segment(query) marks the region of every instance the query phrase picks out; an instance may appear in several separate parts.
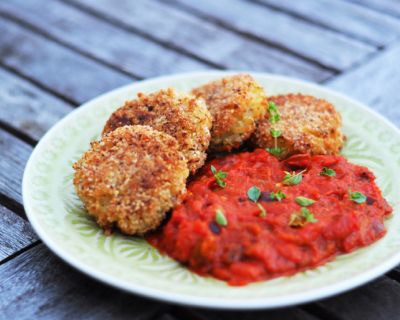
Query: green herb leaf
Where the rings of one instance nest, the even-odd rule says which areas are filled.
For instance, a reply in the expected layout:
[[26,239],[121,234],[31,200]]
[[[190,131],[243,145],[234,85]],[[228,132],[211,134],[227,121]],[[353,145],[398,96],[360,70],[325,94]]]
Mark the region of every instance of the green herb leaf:
[[360,204],[366,201],[367,197],[362,193],[357,191],[353,192],[350,189],[349,191],[349,196],[350,200],[351,200],[359,204]]
[[280,117],[277,106],[276,105],[274,102],[269,102],[268,108],[269,114],[269,120],[271,124],[277,123],[280,119]]
[[281,200],[286,198],[286,195],[280,190],[277,192],[272,192],[270,193],[270,197],[271,199],[275,199],[280,202]]
[[307,222],[314,223],[318,222],[318,221],[310,211],[309,209],[305,208],[301,208],[301,212],[300,210],[302,217],[304,217],[306,221]]
[[229,175],[225,172],[221,171],[217,171],[217,170],[212,164],[211,166],[211,171],[213,174],[217,184],[221,187],[223,188],[226,186],[226,182],[222,180],[228,176]]
[[302,180],[302,173],[306,171],[304,170],[297,173],[297,174],[293,172],[292,174],[289,172],[285,171],[285,175],[282,181],[283,184],[288,185],[295,185],[299,184]]
[[218,173],[217,172],[216,168],[212,165],[211,166],[211,170],[214,175]]
[[301,208],[300,212],[296,212],[294,213],[290,216],[289,225],[290,226],[295,228],[302,227],[307,223],[314,223],[318,222],[318,221],[310,211],[306,208]]
[[268,104],[268,109],[270,113],[273,112],[277,113],[278,111],[278,109],[275,103],[271,101]]
[[221,171],[220,170],[217,174],[219,177],[223,179],[227,177],[229,175],[225,172]]
[[266,150],[271,154],[275,156],[279,156],[283,151],[283,148],[278,147],[274,147],[272,148],[267,148]]
[[306,207],[311,205],[316,202],[315,201],[315,200],[304,197],[302,196],[298,196],[300,197],[296,197],[295,201],[297,201],[295,202],[301,206]]
[[257,203],[257,205],[260,210],[259,217],[263,218],[266,217],[267,213],[263,206],[259,203]]
[[323,167],[322,171],[320,173],[321,176],[328,176],[332,177],[336,175],[336,174],[335,170],[332,169],[327,167]]
[[222,188],[225,188],[226,186],[226,182],[220,179],[216,179],[216,183]]
[[257,187],[256,186],[252,186],[252,187],[248,189],[247,194],[248,197],[251,201],[256,202],[257,202],[261,194],[261,190]]
[[271,135],[273,138],[277,138],[281,136],[281,131],[273,128],[271,128],[270,131]]
[[221,209],[217,209],[216,211],[215,220],[217,224],[224,227],[228,225],[228,221],[225,216],[222,210]]

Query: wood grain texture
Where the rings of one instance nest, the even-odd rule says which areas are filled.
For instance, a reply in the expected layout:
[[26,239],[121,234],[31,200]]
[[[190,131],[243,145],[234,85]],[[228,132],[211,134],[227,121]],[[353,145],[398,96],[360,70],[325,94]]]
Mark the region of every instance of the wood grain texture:
[[64,97],[75,102],[82,102],[96,96],[109,90],[131,82],[133,79],[96,62],[73,51],[50,41],[6,19],[0,19],[0,28],[2,32],[0,39],[0,63],[5,65],[23,75]]
[[321,81],[331,76],[331,72],[283,51],[249,40],[234,33],[223,29],[213,24],[165,4],[154,1],[138,0],[134,1],[122,0],[118,2],[118,6],[114,5],[114,0],[68,0],[80,7],[103,17],[113,23],[141,33],[157,41],[171,46],[222,67],[237,70],[263,71],[288,75],[315,81]]
[[382,277],[375,281],[358,289],[352,291],[317,303],[321,307],[334,316],[337,320],[399,320],[400,308],[399,302],[400,300],[400,283],[386,277]]
[[254,35],[263,40],[270,42],[297,53],[305,57],[312,59],[325,66],[339,70],[343,70],[363,60],[369,54],[374,51],[373,47],[335,32],[321,28],[312,24],[289,15],[270,9],[264,6],[247,2],[240,0],[221,0],[217,1],[211,0],[194,1],[188,0],[167,0],[172,3],[180,3],[207,17],[211,17],[219,22],[236,30]]
[[329,0],[304,0],[300,1],[280,0],[257,0],[259,2],[294,14],[318,24],[332,29],[367,42],[377,46],[382,46],[394,41],[400,35],[400,20],[364,7],[340,0],[333,1]]
[[176,72],[202,70],[211,68],[204,63],[200,62],[148,40],[135,34],[116,27],[66,4],[58,1],[51,1],[46,4],[46,14],[43,16],[43,3],[39,1],[12,0],[0,2],[0,12],[15,18],[33,26],[41,32],[78,50],[103,61],[135,76],[144,77],[149,77]]
[[[395,17],[391,19],[377,11],[400,17],[400,6],[397,0],[351,0],[361,4],[347,6],[342,0],[331,1],[319,0],[326,5],[319,9],[314,0],[304,0],[313,17],[294,0],[288,8],[284,7],[287,1],[282,2],[280,9],[290,11],[287,15],[250,1],[181,1],[177,9],[172,1],[155,1],[69,0],[48,2],[45,7],[41,1],[12,0],[0,2],[0,29],[0,62],[10,70],[15,70],[21,77],[0,68],[0,121],[37,140],[56,121],[70,111],[71,106],[133,80],[128,74],[144,77],[209,67],[203,60],[221,68],[242,69],[279,73],[315,81],[323,81],[334,74],[319,65],[345,72],[326,84],[363,102],[400,126],[400,97],[398,93],[400,81],[400,43],[381,51],[374,51],[375,57],[370,60],[373,47],[352,39],[353,37],[380,47],[396,40],[398,31]],[[356,290],[304,307],[252,312],[230,312],[170,307],[157,302],[126,294],[96,282],[69,267],[40,244],[0,265],[0,318],[11,319],[147,319],[162,320],[195,319],[293,319],[316,320],[313,310],[322,310],[317,319],[399,319],[400,283],[384,277]],[[24,167],[33,147],[0,129],[0,193],[21,203],[21,180]],[[16,253],[37,239],[26,221],[0,205],[0,261]],[[274,0],[264,0],[271,6],[280,5]],[[314,21],[317,25],[303,21],[302,18]],[[300,56],[316,62],[311,64]],[[322,26],[339,32],[326,31]],[[83,5],[89,10],[80,10]],[[362,7],[371,7],[376,12]],[[286,48],[295,54],[286,53]]]
[[161,303],[143,299],[111,288],[98,283],[72,269],[62,262],[46,249],[43,244],[41,244],[0,266],[0,307],[2,311],[1,318],[6,319],[130,319],[145,320],[151,318],[165,306]]
[[58,120],[73,109],[69,104],[39,88],[27,81],[3,69],[0,69],[0,98],[1,102],[0,107],[0,121],[9,125],[32,138],[32,139],[37,140]]
[[22,204],[21,189],[21,184],[24,168],[32,150],[31,146],[22,141],[10,134],[0,129],[0,193]]
[[0,203],[0,262],[4,259],[17,252],[27,246],[38,240],[37,236],[33,231],[29,223],[11,211],[4,207]]
[[399,92],[400,78],[400,44],[387,49],[366,64],[360,66],[334,79],[327,84],[329,87],[342,92],[364,103],[387,118],[399,127],[400,125],[400,96]]
[[398,0],[346,0],[349,1],[359,4],[361,6],[366,7],[392,15],[398,17],[400,17],[400,4]]

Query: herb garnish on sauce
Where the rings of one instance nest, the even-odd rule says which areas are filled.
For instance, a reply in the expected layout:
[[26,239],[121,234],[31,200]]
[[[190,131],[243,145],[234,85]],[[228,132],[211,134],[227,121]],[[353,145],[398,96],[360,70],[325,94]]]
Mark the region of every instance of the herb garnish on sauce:
[[286,198],[286,195],[280,190],[276,192],[271,192],[270,194],[270,198],[273,199],[275,199],[280,202],[281,200]]
[[211,166],[211,171],[213,174],[216,182],[220,187],[224,188],[226,186],[226,182],[222,179],[224,179],[229,175],[225,172],[221,171],[217,171],[217,170],[212,164]]
[[350,189],[349,192],[349,196],[350,200],[351,200],[359,204],[360,204],[366,201],[367,199],[367,197],[362,193],[357,191],[353,192]]
[[266,217],[266,211],[264,208],[258,201],[261,195],[261,190],[256,186],[252,186],[252,187],[248,189],[247,193],[248,199],[257,204],[258,208],[260,209],[260,213],[259,216],[262,217]]
[[263,206],[259,203],[257,203],[257,205],[260,210],[260,212],[259,217],[263,218],[266,217],[267,213]]
[[228,221],[223,212],[221,209],[217,209],[216,211],[215,220],[217,224],[224,227],[228,225]]
[[258,187],[254,186],[252,186],[252,187],[248,189],[247,194],[248,197],[251,201],[256,202],[257,202],[260,197],[261,193],[261,191]]
[[318,222],[318,221],[310,211],[309,209],[305,208],[301,208],[301,215],[305,218],[306,222],[314,223]]
[[332,169],[327,167],[323,167],[322,171],[320,173],[321,176],[328,176],[332,177],[337,175],[336,174],[335,170]]
[[282,181],[283,184],[288,185],[295,185],[299,184],[302,180],[302,173],[306,171],[304,170],[297,173],[294,172],[292,173],[285,171],[285,175]]
[[311,205],[316,202],[315,200],[301,196],[297,197],[296,196],[295,202],[296,200],[296,203],[303,207],[306,207]]
[[289,226],[294,227],[302,227],[307,223],[315,223],[319,221],[314,217],[314,216],[309,209],[305,208],[301,208],[300,212],[293,213],[290,217],[289,224]]

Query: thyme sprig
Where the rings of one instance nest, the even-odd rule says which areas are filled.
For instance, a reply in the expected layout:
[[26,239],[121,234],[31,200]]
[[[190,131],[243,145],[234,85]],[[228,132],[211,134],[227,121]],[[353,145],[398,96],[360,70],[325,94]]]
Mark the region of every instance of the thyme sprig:
[[278,156],[283,152],[283,148],[279,147],[278,146],[278,139],[282,134],[280,130],[276,129],[275,124],[280,121],[280,115],[277,107],[275,103],[273,102],[269,102],[268,107],[269,117],[269,121],[271,125],[270,133],[271,135],[274,139],[274,147],[265,149],[273,155]]

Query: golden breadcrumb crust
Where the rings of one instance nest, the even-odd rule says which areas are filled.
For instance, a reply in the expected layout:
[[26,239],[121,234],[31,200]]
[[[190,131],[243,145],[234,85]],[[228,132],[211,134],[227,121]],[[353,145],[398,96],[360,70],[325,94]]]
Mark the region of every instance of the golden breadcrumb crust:
[[206,151],[209,145],[210,139],[210,129],[212,125],[212,119],[207,107],[202,99],[197,99],[193,96],[176,93],[172,88],[147,95],[142,93],[138,93],[138,99],[126,102],[124,106],[115,111],[108,120],[103,131],[103,135],[125,125],[148,125],[155,129],[171,135],[178,141],[181,151],[186,158],[191,173],[193,173],[204,164],[206,157]]
[[[337,155],[342,147],[344,138],[340,130],[341,124],[341,117],[332,104],[322,99],[307,95],[297,94],[290,94],[270,97],[268,102],[274,102],[278,108],[281,119],[277,123],[273,125],[275,129],[280,130],[282,135],[278,138],[278,146],[283,148],[283,151],[278,158],[283,159],[293,154],[300,153],[309,153],[313,155],[321,154],[326,155]],[[269,113],[267,113],[264,118],[257,123],[257,127],[251,139],[251,143],[256,147],[265,148],[270,148],[274,147],[274,139],[270,134],[271,125],[269,121]]]
[[211,132],[211,137],[210,150],[215,151],[229,151],[240,146],[242,142],[249,138],[255,128],[256,122],[263,117],[266,111],[267,104],[265,94],[263,89],[249,74],[239,74],[211,82],[192,90],[192,92],[196,97],[200,97],[205,100],[213,118],[213,126]]
[[159,226],[168,211],[180,202],[186,190],[186,180],[189,173],[185,159],[179,150],[179,145],[176,139],[167,134],[155,130],[148,126],[123,126],[102,137],[101,141],[91,142],[91,149],[84,154],[81,159],[74,164],[75,173],[73,182],[77,193],[83,202],[90,215],[95,217],[99,225],[109,231],[114,226],[118,227],[122,232],[129,235],[142,234]]

